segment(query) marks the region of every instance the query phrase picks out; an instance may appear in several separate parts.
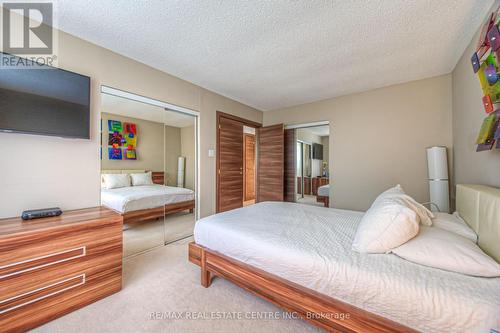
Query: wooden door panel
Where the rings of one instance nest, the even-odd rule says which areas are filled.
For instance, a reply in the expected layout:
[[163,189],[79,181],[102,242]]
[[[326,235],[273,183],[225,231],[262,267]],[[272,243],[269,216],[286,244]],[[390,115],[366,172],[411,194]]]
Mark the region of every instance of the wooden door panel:
[[297,147],[296,133],[295,129],[288,129],[284,131],[284,172],[284,201],[291,202],[295,202],[296,200],[295,190],[296,164],[296,145]]
[[244,161],[244,182],[244,200],[246,201],[255,199],[255,136],[250,134],[244,134],[244,152],[245,150],[244,156],[245,160]]
[[263,127],[259,128],[258,135],[258,150],[257,197],[257,202],[268,201],[283,201],[284,185],[284,127],[282,123],[274,126]]
[[243,195],[243,123],[222,117],[219,122],[219,145],[218,149],[219,155],[218,196],[219,196],[217,212],[221,212],[237,208],[242,207]]

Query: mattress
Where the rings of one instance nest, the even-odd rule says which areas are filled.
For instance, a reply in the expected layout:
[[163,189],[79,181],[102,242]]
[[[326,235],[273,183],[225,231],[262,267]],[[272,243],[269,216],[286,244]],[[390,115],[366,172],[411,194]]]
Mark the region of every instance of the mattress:
[[390,319],[423,332],[488,332],[492,329],[500,330],[500,278],[478,278],[419,265],[404,260],[392,254],[361,254],[351,250],[354,234],[364,213],[283,202],[266,202],[206,217],[196,223],[194,233],[195,243],[321,293]]
[[329,196],[330,186],[329,184],[321,186],[318,189],[318,196]]
[[101,189],[101,204],[118,212],[123,213],[145,209],[157,208],[167,204],[170,204],[187,201],[194,200],[195,196],[192,190],[184,188],[159,185],[148,185],[144,186],[134,186],[111,189]]

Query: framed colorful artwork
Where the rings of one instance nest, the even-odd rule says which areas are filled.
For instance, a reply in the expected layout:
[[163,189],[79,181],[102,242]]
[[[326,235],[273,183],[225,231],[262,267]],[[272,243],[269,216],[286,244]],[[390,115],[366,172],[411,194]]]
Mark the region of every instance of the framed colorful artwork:
[[490,47],[490,43],[487,35],[495,23],[496,17],[496,13],[491,13],[486,22],[483,26],[478,40],[477,47],[476,46],[477,51],[476,51],[479,58],[480,59],[489,51]]
[[492,140],[488,142],[483,144],[479,144],[477,147],[476,152],[487,151],[492,150],[493,146],[495,142],[496,141]]
[[124,129],[125,133],[130,133],[137,134],[137,128],[136,124],[130,123],[124,123]]
[[483,105],[485,109],[486,113],[490,113],[494,110],[492,101],[490,96],[488,95],[484,96],[483,95],[482,102],[483,100]]
[[488,140],[494,139],[493,138],[494,130],[496,129],[495,125],[497,121],[496,116],[496,114],[490,114],[489,116],[484,119],[478,136],[476,142],[476,144],[487,144]]
[[137,156],[136,151],[135,149],[131,149],[127,148],[126,150],[125,148],[125,159],[128,160],[137,160]]
[[500,32],[498,27],[495,23],[490,29],[487,34],[487,37],[492,50],[493,51],[495,51],[499,49],[500,47]]
[[475,52],[471,58],[471,62],[473,69],[474,73],[477,73],[479,71],[480,67],[480,61],[478,56],[476,52]]
[[499,115],[495,126],[494,128],[494,132],[493,137],[495,140],[500,140],[500,115]]
[[112,120],[108,120],[108,131],[111,132],[116,132],[121,133],[123,129],[122,128],[122,124],[120,121]]
[[485,73],[487,81],[490,86],[494,85],[499,79],[499,75],[497,74],[497,70],[495,65],[491,64],[488,64],[485,69]]
[[109,160],[122,160],[122,150],[121,148],[117,148],[109,147],[108,150],[109,156]]
[[137,128],[136,124],[130,123],[124,123],[124,133],[125,145],[128,147],[132,147],[134,150],[137,146]]
[[111,146],[117,145],[120,146],[122,145],[124,140],[122,134],[118,132],[113,132],[108,134],[108,145]]

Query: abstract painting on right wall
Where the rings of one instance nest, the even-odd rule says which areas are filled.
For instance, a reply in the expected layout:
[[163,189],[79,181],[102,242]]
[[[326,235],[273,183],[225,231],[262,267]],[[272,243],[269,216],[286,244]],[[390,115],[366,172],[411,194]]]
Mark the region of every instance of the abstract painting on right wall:
[[[473,70],[477,75],[482,89],[483,95],[482,102],[485,113],[485,117],[481,125],[476,141],[477,147],[476,151],[488,151],[494,148],[500,149],[500,73],[499,69],[500,61],[500,7],[488,16],[487,20],[483,25],[475,51],[471,58],[471,62]],[[495,148],[495,142],[497,143]]]

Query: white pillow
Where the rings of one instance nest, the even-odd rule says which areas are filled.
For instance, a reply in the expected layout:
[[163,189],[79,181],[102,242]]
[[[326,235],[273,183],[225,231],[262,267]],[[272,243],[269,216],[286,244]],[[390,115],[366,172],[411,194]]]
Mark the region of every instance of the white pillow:
[[419,217],[421,223],[428,226],[432,225],[432,218],[434,217],[433,213],[424,206],[416,201],[410,196],[405,193],[403,188],[399,184],[394,187],[387,190],[380,194],[374,201],[372,205],[376,205],[378,201],[388,198],[398,198],[402,200],[406,206],[412,209],[416,212]]
[[470,240],[475,243],[479,240],[477,235],[467,224],[460,216],[457,211],[453,214],[437,212],[433,214],[436,216],[433,220],[433,226],[437,227],[441,229],[449,231],[466,238]]
[[102,177],[104,186],[102,186],[106,189],[111,189],[125,187],[130,186],[130,178],[128,174],[103,174]]
[[380,200],[365,213],[357,229],[352,248],[355,251],[365,253],[385,253],[396,247],[406,242],[418,234],[419,226],[419,220],[417,214],[400,200],[396,198],[386,198]]
[[152,172],[148,172],[144,173],[131,173],[130,176],[132,181],[132,185],[134,186],[147,185],[153,185],[152,176]]
[[418,236],[397,248],[393,249],[392,252],[400,257],[412,262],[423,265],[473,276],[488,277],[500,277],[500,265],[493,259],[488,256],[473,242],[463,237],[439,228],[431,227],[421,227]]

